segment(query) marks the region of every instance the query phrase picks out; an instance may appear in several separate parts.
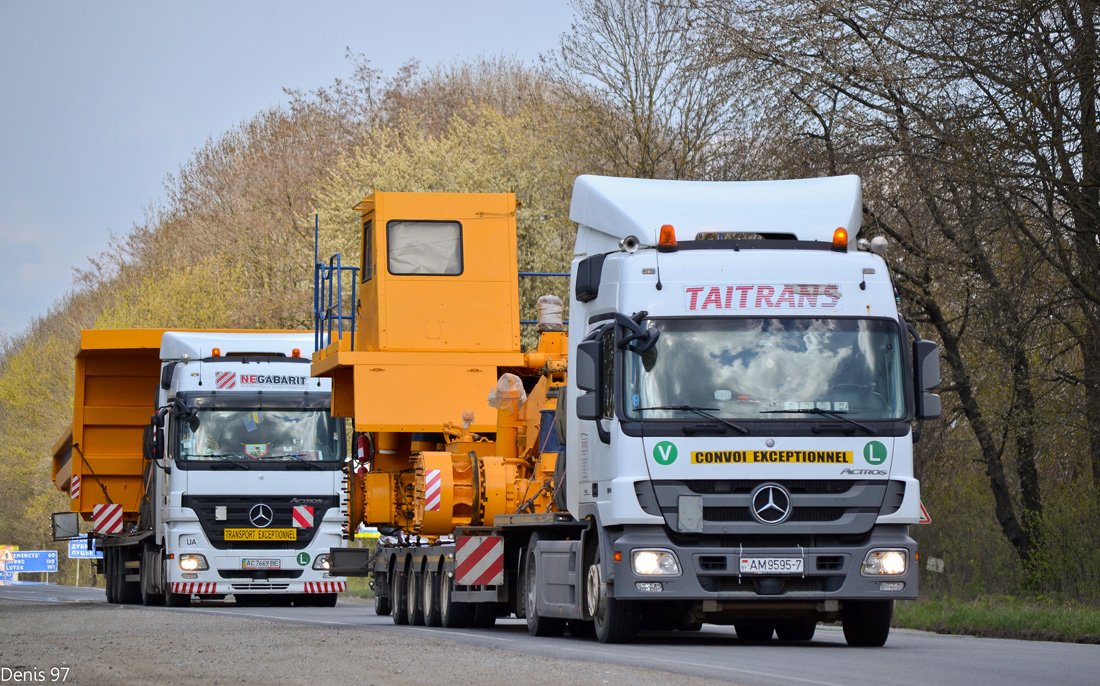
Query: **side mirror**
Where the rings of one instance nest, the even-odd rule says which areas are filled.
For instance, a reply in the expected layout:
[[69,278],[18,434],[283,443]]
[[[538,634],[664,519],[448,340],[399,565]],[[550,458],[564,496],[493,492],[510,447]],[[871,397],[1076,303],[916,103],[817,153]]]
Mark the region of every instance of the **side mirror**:
[[153,423],[145,426],[143,437],[142,450],[143,456],[145,460],[161,460],[163,456],[164,433],[162,428]]
[[915,414],[918,419],[927,419],[939,417],[942,411],[940,398],[937,394],[926,392],[939,385],[941,380],[938,347],[934,341],[924,340],[916,340],[913,351],[916,403]]
[[575,375],[577,388],[586,391],[595,391],[598,387],[598,362],[600,355],[600,340],[585,340],[578,345]]
[[78,513],[74,512],[66,513],[54,513],[51,515],[52,523],[52,533],[54,541],[71,539],[80,536],[79,527],[80,517]]
[[598,400],[598,394],[594,392],[587,392],[578,397],[576,403],[576,416],[582,420],[596,420],[600,418],[600,410]]
[[917,340],[914,345],[914,364],[917,374],[918,390],[928,390],[934,388],[940,384],[941,378],[938,346],[934,341],[926,340]]

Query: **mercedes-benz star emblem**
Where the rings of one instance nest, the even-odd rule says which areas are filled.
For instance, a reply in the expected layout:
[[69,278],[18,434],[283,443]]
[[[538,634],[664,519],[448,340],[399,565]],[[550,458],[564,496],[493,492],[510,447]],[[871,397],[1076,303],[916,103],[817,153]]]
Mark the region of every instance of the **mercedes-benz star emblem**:
[[786,520],[791,514],[791,501],[789,492],[781,485],[773,483],[767,483],[759,486],[754,490],[751,497],[752,513],[757,520],[765,524],[779,524]]
[[249,512],[249,518],[253,525],[260,528],[266,527],[272,523],[273,519],[273,512],[269,505],[261,503],[253,506]]

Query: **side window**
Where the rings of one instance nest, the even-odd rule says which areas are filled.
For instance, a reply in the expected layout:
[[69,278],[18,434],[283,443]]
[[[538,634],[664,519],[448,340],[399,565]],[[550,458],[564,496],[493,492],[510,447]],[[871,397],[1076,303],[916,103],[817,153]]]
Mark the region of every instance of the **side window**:
[[599,389],[601,415],[605,418],[614,418],[615,412],[614,362],[615,342],[614,337],[615,327],[607,326],[600,339],[600,391]]
[[387,222],[388,270],[393,275],[460,275],[463,271],[462,232],[461,223],[450,221],[395,221]]
[[365,283],[373,278],[373,249],[372,220],[368,220],[363,223],[361,258],[361,282]]

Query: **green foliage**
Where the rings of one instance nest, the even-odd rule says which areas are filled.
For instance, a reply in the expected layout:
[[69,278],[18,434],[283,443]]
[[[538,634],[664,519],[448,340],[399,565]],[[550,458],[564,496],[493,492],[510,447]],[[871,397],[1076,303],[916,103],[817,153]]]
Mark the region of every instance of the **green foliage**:
[[894,626],[937,632],[992,637],[1087,643],[1100,643],[1100,614],[1093,608],[1075,604],[1046,601],[1030,601],[1004,596],[985,596],[969,601],[959,601],[946,598],[916,601],[900,601],[895,605]]

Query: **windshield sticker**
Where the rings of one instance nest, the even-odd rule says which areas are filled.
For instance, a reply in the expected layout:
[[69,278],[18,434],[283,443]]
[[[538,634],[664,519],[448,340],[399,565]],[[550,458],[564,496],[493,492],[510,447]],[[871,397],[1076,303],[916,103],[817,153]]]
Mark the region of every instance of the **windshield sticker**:
[[863,456],[867,463],[874,465],[881,465],[887,460],[887,449],[885,445],[878,441],[871,441],[865,445],[863,452]]
[[678,451],[675,445],[668,441],[662,441],[656,445],[653,451],[653,455],[654,459],[658,464],[666,466],[671,464],[676,460]]
[[262,458],[268,455],[270,448],[270,444],[266,443],[259,443],[255,444],[244,444],[246,454],[250,457],[254,459]]
[[692,451],[691,456],[691,464],[763,463],[792,463],[815,464],[853,464],[853,452],[849,451]]
[[841,297],[841,290],[838,284],[753,284],[747,285],[684,286],[685,306],[688,311],[707,311],[761,309],[829,309],[838,307]]

